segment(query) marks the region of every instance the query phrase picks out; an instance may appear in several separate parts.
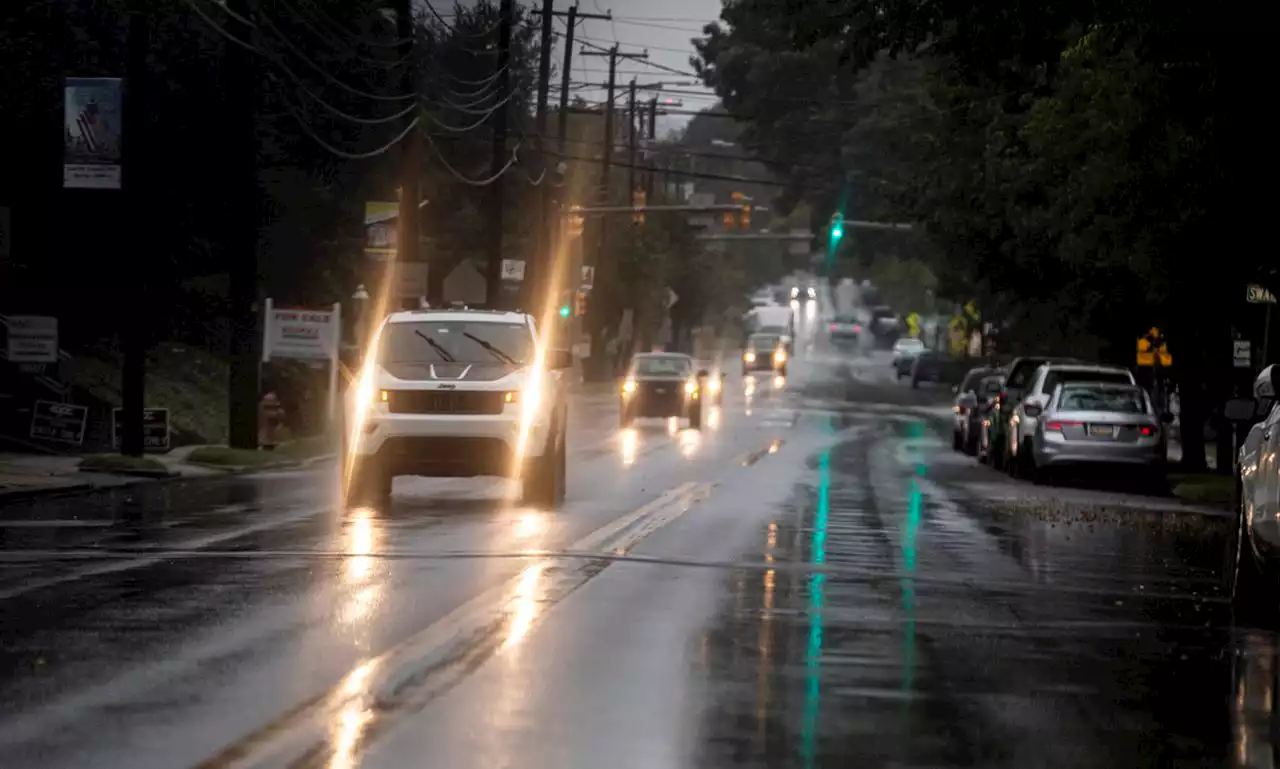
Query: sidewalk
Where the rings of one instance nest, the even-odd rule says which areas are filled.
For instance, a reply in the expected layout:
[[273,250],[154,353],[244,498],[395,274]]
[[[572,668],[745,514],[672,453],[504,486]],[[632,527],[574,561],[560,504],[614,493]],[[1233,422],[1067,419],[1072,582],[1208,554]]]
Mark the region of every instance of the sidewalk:
[[[190,463],[188,459],[193,452],[202,446],[185,446],[163,454],[148,455],[163,464],[169,475],[162,477],[109,472],[89,472],[78,469],[82,457],[0,453],[0,505],[10,501],[52,495],[76,493],[171,480],[220,476],[248,472],[273,472],[268,469],[238,468],[218,468]],[[331,458],[323,456],[294,463],[288,470],[308,466]]]

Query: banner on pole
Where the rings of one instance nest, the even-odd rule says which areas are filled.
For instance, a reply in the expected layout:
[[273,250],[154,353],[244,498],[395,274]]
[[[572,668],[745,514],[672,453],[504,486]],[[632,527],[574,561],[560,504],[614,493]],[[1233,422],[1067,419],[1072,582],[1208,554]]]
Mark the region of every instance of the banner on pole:
[[64,90],[64,188],[101,189],[121,189],[122,80],[118,78],[66,78]]

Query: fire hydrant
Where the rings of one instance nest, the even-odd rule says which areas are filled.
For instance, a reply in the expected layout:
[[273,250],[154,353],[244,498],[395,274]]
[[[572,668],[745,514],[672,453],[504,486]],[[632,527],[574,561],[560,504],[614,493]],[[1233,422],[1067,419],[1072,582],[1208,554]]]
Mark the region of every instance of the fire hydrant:
[[263,397],[259,404],[258,410],[259,434],[259,444],[262,449],[268,451],[273,451],[279,441],[279,433],[283,425],[284,415],[284,409],[274,391],[269,391]]

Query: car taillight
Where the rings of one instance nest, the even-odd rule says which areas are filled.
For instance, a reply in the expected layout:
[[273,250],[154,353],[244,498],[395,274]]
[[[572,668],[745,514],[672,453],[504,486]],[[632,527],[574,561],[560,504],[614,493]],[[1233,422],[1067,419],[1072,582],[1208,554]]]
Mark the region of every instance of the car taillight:
[[854,333],[860,333],[862,329],[860,325],[861,324],[854,324],[852,329]]
[[837,324],[833,323],[829,325],[829,331],[834,333],[837,329]]
[[1156,428],[1148,425],[1141,425],[1139,428],[1140,435],[1143,437],[1153,437],[1156,433]]

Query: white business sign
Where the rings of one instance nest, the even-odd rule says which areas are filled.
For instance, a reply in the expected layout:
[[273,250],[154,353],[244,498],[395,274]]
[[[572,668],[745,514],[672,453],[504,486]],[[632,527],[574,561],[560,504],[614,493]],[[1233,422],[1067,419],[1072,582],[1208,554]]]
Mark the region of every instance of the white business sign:
[[593,288],[594,280],[594,266],[588,265],[583,265],[581,268],[581,279],[580,288],[584,290],[589,290]]
[[291,308],[275,308],[268,300],[266,317],[263,356],[264,362],[277,358],[327,361],[333,359],[337,354],[340,335],[340,308],[336,303],[332,309],[323,311]]
[[1269,290],[1262,286],[1254,284],[1250,284],[1247,288],[1247,302],[1252,303],[1258,303],[1275,304],[1277,301],[1274,295]]
[[270,297],[265,302],[263,352],[262,359],[264,363],[276,358],[329,361],[328,404],[327,413],[332,421],[336,416],[341,328],[341,306],[336,302],[330,310],[317,310],[275,307]]
[[56,363],[58,359],[58,323],[56,317],[44,316],[7,316],[7,359],[13,363]]
[[525,274],[525,262],[522,260],[503,259],[501,265],[501,279],[509,281],[523,281]]

